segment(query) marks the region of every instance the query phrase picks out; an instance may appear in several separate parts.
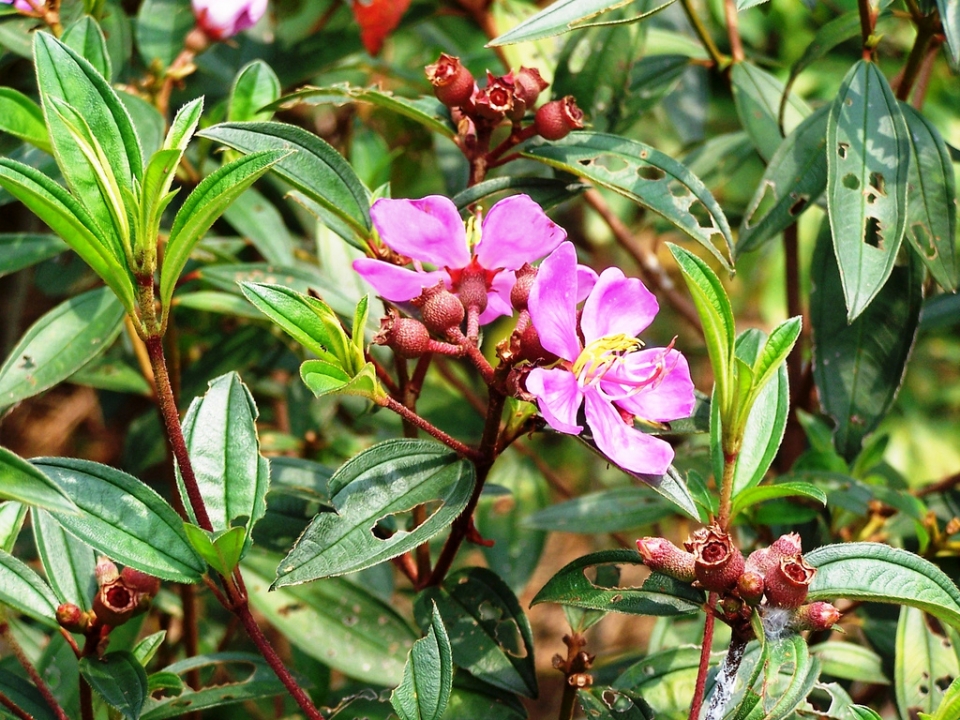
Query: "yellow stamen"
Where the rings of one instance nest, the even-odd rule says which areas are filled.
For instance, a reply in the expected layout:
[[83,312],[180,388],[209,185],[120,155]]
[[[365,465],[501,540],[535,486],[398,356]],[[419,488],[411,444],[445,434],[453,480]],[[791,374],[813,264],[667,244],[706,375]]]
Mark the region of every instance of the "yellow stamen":
[[612,335],[606,335],[591,342],[583,349],[574,364],[572,370],[577,377],[588,382],[600,377],[624,355],[642,348],[644,344],[637,338],[620,333]]

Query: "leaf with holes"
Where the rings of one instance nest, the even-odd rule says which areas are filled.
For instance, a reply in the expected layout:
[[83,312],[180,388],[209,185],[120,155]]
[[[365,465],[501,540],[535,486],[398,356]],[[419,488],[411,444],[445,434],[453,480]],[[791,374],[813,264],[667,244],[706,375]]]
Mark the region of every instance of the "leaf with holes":
[[[945,692],[942,700],[935,713],[931,716],[920,715],[920,720],[953,720],[953,718],[960,717],[960,677],[957,677],[950,685]],[[869,718],[864,718],[861,720],[881,720],[878,715],[877,719]]]
[[14,348],[0,369],[0,408],[8,407],[26,398],[34,396],[66,379],[103,352],[112,344],[122,329],[124,309],[110,288],[100,288],[69,299],[45,314],[30,327]]
[[[727,269],[731,269],[731,261],[714,244],[714,235],[720,235],[728,252],[732,254],[732,235],[724,213],[704,183],[680,163],[650,146],[614,135],[586,132],[574,132],[559,141],[530,143],[522,154],[610,189],[657,213],[709,250]],[[703,218],[692,212],[699,207]]]
[[[397,556],[429,540],[450,524],[466,506],[474,487],[475,475],[474,465],[436,442],[398,439],[383,442],[360,453],[346,463],[331,477],[328,490],[336,512],[319,513],[278,568],[275,588],[360,570]],[[437,502],[441,505],[425,522],[410,530],[400,527],[389,527],[394,515],[407,512],[420,505]]]
[[[194,399],[183,421],[183,433],[201,495],[214,531],[221,532],[238,528],[244,529],[246,539],[242,544],[245,552],[250,546],[250,532],[265,512],[265,498],[269,484],[269,463],[261,454],[256,422],[258,411],[252,395],[236,373],[229,373],[210,381],[208,391],[203,397]],[[182,498],[192,520],[196,522],[195,514],[187,501],[187,492],[178,468],[177,478]]]
[[849,320],[857,318],[880,291],[892,271],[907,223],[907,190],[911,157],[910,136],[900,107],[880,69],[873,63],[861,60],[846,75],[827,119],[827,199],[830,224]]
[[588,609],[631,614],[662,616],[687,615],[699,611],[705,599],[704,593],[687,584],[657,573],[652,574],[640,587],[605,587],[592,583],[585,572],[590,568],[606,565],[642,565],[642,559],[635,550],[621,549],[602,551],[584,556],[568,564],[552,577],[533,599],[531,605],[550,602]]
[[940,705],[951,682],[960,675],[960,666],[956,652],[943,626],[916,608],[902,607],[897,628],[895,666],[895,688],[898,707],[902,718],[915,718],[920,713],[932,714]]
[[351,677],[366,683],[393,686],[401,682],[407,653],[419,636],[403,617],[367,589],[342,578],[330,578],[299,586],[269,590],[276,562],[262,553],[252,552],[243,562],[241,568],[254,608],[294,645],[309,656]]
[[207,567],[188,543],[180,518],[169,504],[155,491],[134,477],[110,467],[89,461],[67,458],[38,458],[31,462],[59,485],[80,510],[80,514],[52,513],[63,528],[110,558],[162,579],[191,583],[199,581]]
[[612,21],[605,19],[598,19],[605,13],[630,5],[634,0],[559,0],[488,43],[494,47],[532,41],[561,34],[575,29],[611,23],[636,22],[660,11],[672,4],[673,0],[667,0],[648,10],[644,10],[623,20]]
[[56,610],[58,603],[56,596],[41,578],[35,572],[22,562],[8,553],[0,551],[0,605],[7,606],[50,627],[57,627]]
[[841,597],[856,600],[903,604],[923,610],[960,630],[960,591],[950,578],[935,565],[908,551],[873,542],[860,542],[824,546],[804,555],[809,564],[817,569],[808,597],[810,602]]
[[838,452],[850,461],[859,453],[864,437],[878,426],[893,403],[903,379],[909,354],[917,331],[922,300],[923,268],[911,252],[908,266],[894,268],[890,278],[866,311],[850,325],[837,309],[842,303],[843,294],[835,260],[824,227],[817,242],[812,265],[811,316],[814,351],[814,377],[823,408],[836,422],[834,441]]
[[97,588],[94,572],[96,564],[96,558],[93,550],[89,545],[66,533],[50,514],[41,510],[34,510],[32,524],[35,542],[45,574],[57,597],[61,603],[67,602],[72,603],[85,610],[89,610]]
[[908,103],[900,104],[908,128],[913,157],[909,173],[907,238],[935,279],[944,289],[955,290],[957,286],[957,261],[955,247],[957,204],[953,165],[942,137],[934,125]]
[[596,689],[582,689],[577,692],[577,696],[582,708],[586,712],[588,717],[600,720],[651,720],[654,716],[650,707],[638,699],[634,699],[625,693],[609,688],[598,688]]
[[214,678],[231,678],[227,681],[217,680],[215,684],[193,690],[186,682],[180,695],[166,695],[159,698],[151,697],[146,700],[139,720],[165,720],[190,712],[225,706],[241,702],[272,697],[285,692],[285,688],[275,674],[261,657],[253,654],[233,652],[224,652],[187,658],[164,668],[163,672],[175,674],[185,680],[192,670],[209,671]]
[[410,652],[404,671],[403,679],[390,696],[391,703],[402,720],[441,720],[450,698],[454,670],[451,646],[439,612],[434,604],[426,636],[416,642]]
[[368,237],[371,227],[369,214],[370,194],[349,164],[334,148],[315,135],[298,127],[274,122],[252,122],[248,123],[224,123],[204,129],[198,135],[208,138],[246,154],[266,150],[294,151],[274,166],[273,170],[286,181],[344,221],[362,237]]
[[736,248],[736,256],[757,248],[795,222],[803,211],[818,200],[826,189],[827,165],[825,154],[826,142],[826,127],[829,107],[819,109],[803,120],[780,144],[770,160],[759,185],[744,214]]
[[0,447],[0,476],[4,480],[0,485],[0,500],[9,501],[17,501],[33,507],[69,513],[77,513],[77,508],[58,485],[28,462],[5,448]]
[[[761,157],[768,161],[772,158],[783,139],[781,132],[781,123],[778,118],[779,106],[785,91],[783,84],[777,78],[751,63],[745,61],[735,63],[731,72],[731,80],[737,112],[741,125],[747,133]],[[784,134],[789,134],[812,112],[809,106],[797,96],[790,94],[782,124]]]
[[130,652],[109,652],[101,657],[85,657],[80,659],[80,671],[83,677],[102,698],[128,720],[139,720],[147,695],[148,686],[146,674],[143,667]]
[[499,688],[533,698],[537,697],[537,682],[533,656],[534,646],[532,629],[517,599],[513,593],[495,573],[485,568],[473,567],[450,574],[441,586],[425,590],[417,596],[414,611],[420,625],[426,626],[430,624],[432,602],[440,613],[452,648],[453,661],[476,678]]

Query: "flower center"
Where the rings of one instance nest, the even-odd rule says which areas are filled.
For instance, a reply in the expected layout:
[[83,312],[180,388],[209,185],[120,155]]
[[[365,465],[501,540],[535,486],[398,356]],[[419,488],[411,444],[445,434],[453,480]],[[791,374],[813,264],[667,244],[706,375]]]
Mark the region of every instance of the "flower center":
[[625,355],[641,348],[644,344],[638,338],[630,337],[622,333],[612,335],[606,335],[587,344],[574,363],[572,371],[583,385],[589,385],[598,381]]

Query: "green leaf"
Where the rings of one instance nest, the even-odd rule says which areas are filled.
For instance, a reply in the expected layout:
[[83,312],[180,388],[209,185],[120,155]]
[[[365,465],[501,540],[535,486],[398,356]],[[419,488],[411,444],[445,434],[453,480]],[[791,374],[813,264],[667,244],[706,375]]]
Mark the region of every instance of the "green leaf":
[[8,552],[12,552],[23,526],[27,513],[28,507],[17,501],[6,501],[0,504],[0,549]]
[[139,720],[147,696],[148,684],[144,668],[130,652],[109,652],[102,657],[85,657],[80,659],[80,672],[93,689],[110,705],[128,720]]
[[102,149],[110,170],[120,187],[133,188],[133,180],[142,180],[143,166],[142,151],[130,116],[110,85],[87,60],[48,33],[39,32],[34,35],[34,50],[38,82],[50,138],[61,170],[69,186],[94,218],[97,226],[106,234],[114,247],[122,247],[121,240],[115,233],[113,212],[102,194],[101,185],[104,179],[96,168],[89,163],[71,131],[51,105],[57,101],[82,113],[83,121]]
[[227,117],[228,121],[269,121],[273,115],[273,111],[263,110],[264,107],[273,103],[280,97],[281,85],[277,75],[268,64],[261,60],[254,60],[239,70],[231,89]]
[[674,514],[674,509],[660,498],[651,495],[648,489],[630,486],[589,493],[543,509],[526,518],[524,524],[528,527],[551,531],[582,533],[603,533],[624,531],[657,522]]
[[[945,693],[942,700],[936,711],[928,720],[951,720],[956,717],[960,716],[960,676],[950,684]],[[927,719],[921,715],[921,720],[927,720]],[[863,718],[863,720],[874,720],[870,718]],[[880,720],[879,716],[876,720]]]
[[960,4],[955,0],[937,0],[936,4],[940,15],[950,57],[955,68],[960,64]]
[[35,510],[33,514],[33,531],[36,545],[47,579],[61,603],[70,602],[85,610],[92,608],[92,600],[97,591],[94,573],[96,565],[96,558],[93,550],[90,546],[65,532],[51,515],[41,510]]
[[849,321],[856,319],[877,295],[891,273],[907,224],[907,191],[911,150],[908,130],[898,103],[879,67],[862,59],[848,72],[834,101],[827,122],[827,199],[834,249],[837,257]]
[[128,314],[135,315],[137,305],[132,277],[126,268],[126,260],[116,251],[114,246],[101,239],[102,232],[96,222],[82,205],[58,184],[42,173],[17,161],[0,158],[0,186],[23,203],[57,234],[102,278],[118,297]]
[[725,291],[719,279],[706,263],[688,251],[676,245],[668,244],[669,249],[679,266],[698,312],[704,332],[707,349],[714,372],[717,394],[720,400],[720,411],[722,416],[732,400],[733,356],[735,344],[735,323],[731,307]]
[[[208,393],[192,402],[183,422],[183,433],[201,495],[214,531],[223,531],[233,528],[243,529],[247,541],[240,541],[246,550],[250,544],[249,534],[266,511],[265,498],[269,484],[269,463],[261,454],[256,425],[258,412],[252,395],[236,373],[229,373],[208,382]],[[186,499],[186,490],[178,469],[177,479],[187,512],[195,523],[196,518]]]
[[363,237],[369,236],[371,227],[369,213],[370,195],[345,159],[333,148],[321,139],[305,130],[291,125],[271,122],[267,123],[223,123],[203,130],[198,134],[246,154],[264,150],[297,150],[278,163],[273,170],[297,189],[344,221]]
[[253,606],[268,619],[273,626],[307,655],[360,681],[380,685],[396,685],[402,680],[405,655],[418,636],[399,614],[364,588],[341,578],[325,579],[306,585],[269,591],[274,563],[254,552],[243,561],[242,570]]
[[195,245],[231,203],[260,177],[288,155],[289,151],[269,150],[262,152],[255,152],[223,166],[208,176],[191,192],[178,212],[171,229],[164,256],[160,282],[160,298],[163,308],[168,307],[178,279]]
[[957,204],[953,166],[946,146],[937,128],[909,104],[901,103],[900,107],[906,121],[913,158],[909,171],[907,238],[935,279],[944,289],[955,290],[957,286],[957,261],[955,248]]
[[768,500],[787,497],[805,497],[813,499],[825,506],[827,502],[826,494],[820,489],[814,485],[802,482],[783,482],[772,485],[766,485],[748,488],[736,495],[731,512],[731,517],[735,517],[738,513],[744,509]]
[[69,299],[48,312],[31,326],[17,344],[0,369],[0,407],[6,407],[46,390],[67,378],[109,347],[122,329],[124,310],[110,288],[100,288]]
[[633,550],[621,549],[596,552],[577,559],[567,565],[554,575],[532,600],[531,605],[547,602],[551,602],[588,609],[631,614],[663,616],[685,615],[698,612],[706,599],[703,592],[659,573],[652,574],[640,588],[628,587],[606,587],[593,583],[585,572],[589,568],[606,565],[643,565],[640,554]]
[[392,693],[390,699],[392,705],[402,720],[440,720],[446,709],[450,696],[454,671],[451,646],[438,609],[434,604],[426,636],[415,643],[409,654],[402,681]]
[[0,277],[13,273],[36,264],[42,261],[56,256],[68,249],[60,238],[54,235],[31,234],[25,233],[13,233],[11,234],[0,234]]
[[182,679],[178,675],[164,671],[152,673],[148,676],[148,693],[152,695],[158,691],[163,690],[172,690],[174,694],[178,694],[182,692],[186,685]]
[[506,176],[488,179],[463,190],[452,198],[455,205],[462,212],[474,203],[486,201],[491,203],[494,197],[508,191],[521,192],[528,195],[539,205],[547,210],[578,195],[590,187],[586,184],[571,180],[517,176]]
[[157,63],[161,70],[170,66],[183,48],[186,36],[195,25],[195,20],[189,0],[144,0],[137,14],[135,27],[136,35],[136,46],[145,65],[150,67]]
[[109,80],[112,76],[111,61],[107,51],[105,36],[96,21],[89,15],[84,15],[76,22],[67,27],[60,38],[63,43],[74,50],[91,64],[102,77]]
[[197,291],[195,292],[178,292],[172,302],[173,308],[187,308],[195,310],[251,319],[262,319],[262,314],[255,309],[250,307],[250,303],[241,297],[235,294],[217,291]]
[[625,691],[634,696],[640,696],[660,713],[668,714],[674,711],[671,717],[686,717],[690,701],[694,691],[699,661],[700,649],[691,645],[672,648],[654,653],[631,665],[621,673],[612,686],[616,690]]
[[247,537],[246,528],[238,527],[211,533],[191,523],[184,523],[184,528],[189,541],[196,552],[217,572],[226,577],[231,575],[239,563],[243,553]]
[[[319,513],[277,569],[276,588],[363,569],[397,556],[424,543],[448,526],[465,508],[474,486],[475,474],[473,465],[438,443],[430,441],[398,439],[383,442],[360,453],[343,465],[330,480],[329,493],[336,512]],[[439,502],[441,506],[425,521],[410,532],[402,527],[386,538],[376,532],[379,525],[392,516],[409,511],[420,504]]]
[[526,720],[528,716],[526,711],[516,694],[495,687],[477,680],[462,670],[458,670],[454,678],[454,682],[446,712],[443,717],[446,720]]
[[626,96],[623,100],[623,114],[624,122],[635,122],[637,116],[654,109],[663,99],[678,87],[684,74],[691,64],[688,54],[675,53],[650,54],[634,62],[630,70],[629,84]]
[[787,357],[792,350],[800,334],[802,327],[802,319],[799,315],[783,321],[772,330],[753,366],[754,381],[753,385],[754,391],[764,386],[780,368],[785,362]]
[[165,133],[167,129],[167,120],[154,105],[143,98],[120,89],[118,96],[128,113],[139,138],[144,157],[148,158],[161,148]]
[[0,447],[0,500],[17,501],[33,507],[67,513],[76,513],[78,509],[60,487],[32,465],[6,448]]
[[904,550],[877,543],[862,542],[823,546],[805,555],[807,562],[817,569],[808,597],[810,602],[841,597],[850,599],[903,604],[923,610],[960,629],[960,592],[950,578],[932,563]]
[[275,674],[261,657],[253,654],[233,652],[224,652],[197,656],[185,659],[164,668],[163,672],[176,674],[185,680],[189,672],[196,670],[216,678],[216,684],[194,690],[185,681],[183,691],[178,695],[167,695],[158,699],[153,697],[147,698],[140,720],[164,720],[184,714],[246,701],[272,697],[285,692],[285,688]]
[[[732,268],[730,261],[713,243],[714,236],[720,234],[728,252],[732,252],[732,235],[725,215],[707,187],[682,164],[652,147],[639,142],[603,133],[573,132],[561,140],[549,143],[543,141],[531,143],[522,154],[591,181],[627,197],[640,205],[658,213],[675,226],[708,249],[728,269]],[[702,221],[694,212],[694,208],[706,214]]]
[[[0,691],[35,720],[58,720],[58,716],[53,713],[41,694],[33,685],[25,681],[22,675],[16,674],[7,670],[0,668]],[[4,714],[4,717],[16,717],[11,715]]]
[[595,689],[582,689],[577,692],[578,700],[588,717],[604,720],[651,720],[654,716],[649,712],[649,707],[644,707],[637,703],[642,702],[633,698],[626,694],[610,688],[599,688]]
[[[633,0],[559,0],[493,40],[488,45],[494,47],[537,40],[571,31],[577,28],[606,24],[605,20],[594,20],[605,13],[632,4]],[[642,11],[626,20],[612,22],[633,22],[638,21],[668,7],[674,0],[668,0],[651,9]]]
[[240,235],[249,240],[269,264],[280,266],[291,266],[297,264],[293,253],[297,243],[284,222],[280,211],[266,198],[254,188],[249,188],[234,201],[224,212],[224,218]]
[[[784,85],[777,78],[748,61],[734,63],[730,77],[736,106],[741,125],[764,160],[769,161],[775,154],[783,139],[781,132],[781,123],[778,116],[781,99],[785,92]],[[789,134],[812,112],[808,105],[797,96],[790,94],[783,120],[783,132]]]
[[494,572],[485,568],[473,567],[449,575],[441,587],[429,588],[418,596],[415,605],[415,613],[421,625],[429,625],[431,602],[442,618],[452,649],[453,661],[476,678],[497,687],[533,698],[537,696],[537,682],[533,658],[534,642],[530,624],[514,594]]
[[80,509],[81,515],[72,515],[56,512],[54,516],[64,529],[114,560],[160,578],[187,583],[197,582],[205,572],[206,566],[188,543],[180,517],[156,492],[135,478],[111,467],[88,461],[68,458],[41,458],[32,462],[58,484]]
[[944,697],[946,686],[950,679],[960,676],[960,666],[956,652],[943,627],[929,621],[920,610],[909,607],[902,607],[896,637],[895,684],[897,704],[902,718],[914,718],[921,712],[934,714]]
[[850,461],[859,453],[864,436],[876,428],[893,403],[903,378],[908,357],[916,335],[922,299],[923,269],[911,254],[908,266],[894,268],[891,277],[864,313],[849,326],[841,313],[837,312],[843,296],[835,260],[823,232],[814,251],[810,308],[814,350],[814,377],[823,407],[836,423],[835,444],[838,452]]
[[162,644],[166,636],[166,631],[161,630],[150,635],[144,638],[137,643],[132,650],[133,655],[141,665],[146,666],[154,656]]
[[319,358],[339,366],[348,353],[349,342],[335,313],[321,300],[280,285],[242,282],[239,286],[245,297],[296,341]]
[[744,214],[736,248],[736,256],[756,249],[795,222],[803,211],[818,200],[825,190],[827,178],[826,145],[826,127],[829,108],[823,107],[809,115],[782,141],[771,158],[759,185]]
[[271,110],[280,107],[286,108],[305,102],[312,105],[333,103],[340,105],[351,102],[365,102],[411,119],[419,123],[431,131],[452,139],[456,136],[456,129],[450,119],[449,110],[438,100],[430,95],[416,98],[406,98],[375,87],[365,88],[354,86],[346,82],[325,87],[306,86],[291,94],[284,96],[271,105]]
[[820,672],[819,663],[810,653],[804,638],[798,635],[789,635],[779,639],[767,641],[764,673],[762,701],[763,714],[758,716],[766,720],[783,720],[793,716],[794,711],[812,690]]
[[822,674],[842,679],[875,684],[888,684],[891,682],[885,676],[883,668],[883,660],[878,654],[866,647],[850,642],[831,641],[810,646],[810,653],[820,660]]
[[56,596],[39,576],[21,561],[4,551],[0,551],[0,604],[7,606],[50,627],[57,627],[56,610],[58,603]]
[[48,153],[52,152],[49,136],[47,132],[42,110],[34,101],[22,93],[12,88],[2,87],[0,91],[0,132],[8,133]]

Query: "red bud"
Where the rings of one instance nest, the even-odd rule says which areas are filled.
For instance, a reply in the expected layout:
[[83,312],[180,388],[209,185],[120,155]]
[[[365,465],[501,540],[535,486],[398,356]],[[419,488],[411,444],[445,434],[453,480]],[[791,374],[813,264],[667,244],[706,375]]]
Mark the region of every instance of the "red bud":
[[644,564],[656,571],[685,582],[691,582],[696,579],[694,555],[679,548],[666,539],[657,537],[645,537],[637,540],[637,548],[643,558]]
[[561,99],[549,102],[540,107],[537,111],[534,124],[536,130],[539,135],[548,140],[559,140],[566,136],[569,132],[583,128],[583,113],[577,106],[575,100],[572,96],[567,96]]
[[696,578],[704,588],[711,591],[724,592],[736,584],[744,569],[744,558],[739,549],[735,547],[729,534],[714,525],[697,530],[685,545],[695,558]]
[[[445,285],[441,282],[434,286],[424,289],[420,296],[412,300],[412,304],[420,309],[422,320],[427,329],[438,334],[443,335],[452,328],[459,327],[465,316],[464,306],[458,297],[446,289]],[[484,291],[484,300],[486,295]]]
[[428,79],[434,87],[434,91],[438,99],[445,105],[449,107],[457,107],[467,103],[474,91],[475,81],[469,70],[461,64],[459,58],[442,53],[436,63],[426,66],[425,70]]
[[379,331],[373,338],[373,343],[389,346],[400,358],[415,358],[426,352],[430,339],[429,332],[422,322],[411,318],[400,317],[392,308],[385,317],[381,319],[381,326]]
[[813,603],[799,606],[790,624],[790,626],[799,631],[809,630],[816,631],[829,630],[840,620],[840,611],[830,603],[819,601]]
[[769,569],[764,579],[765,583],[765,594],[770,605],[787,608],[795,608],[800,606],[806,598],[809,586],[817,571],[807,563],[800,555],[793,557],[782,557],[777,564]]

